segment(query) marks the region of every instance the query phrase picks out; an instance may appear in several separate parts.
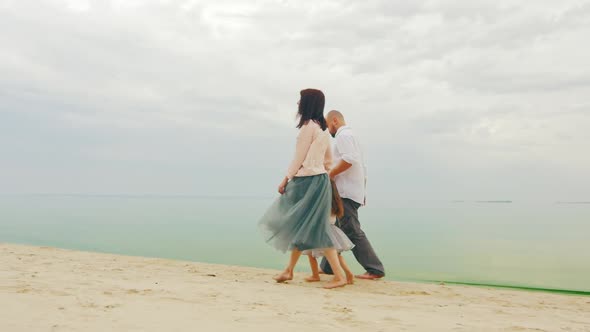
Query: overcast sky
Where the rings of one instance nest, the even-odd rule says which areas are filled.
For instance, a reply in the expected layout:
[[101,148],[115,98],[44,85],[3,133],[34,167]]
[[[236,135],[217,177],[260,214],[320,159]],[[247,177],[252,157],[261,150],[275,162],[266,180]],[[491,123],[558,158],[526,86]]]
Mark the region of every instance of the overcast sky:
[[590,200],[590,1],[574,0],[468,0],[440,1],[400,0],[166,1],[0,0],[0,193],[81,193],[273,195],[294,151],[296,104],[301,88],[321,88],[327,96],[326,108],[341,110],[364,144],[368,159],[371,197],[382,198]]

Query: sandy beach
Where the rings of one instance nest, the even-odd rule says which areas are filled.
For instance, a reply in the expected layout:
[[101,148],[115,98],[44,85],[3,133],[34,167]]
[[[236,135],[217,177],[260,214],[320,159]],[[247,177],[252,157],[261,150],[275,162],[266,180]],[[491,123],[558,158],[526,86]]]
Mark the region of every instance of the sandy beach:
[[303,281],[303,275],[296,275],[295,280],[286,284],[277,284],[270,279],[278,271],[168,260],[73,251],[44,247],[0,244],[0,331],[265,331],[269,330],[290,331],[590,331],[590,297],[473,287],[375,281],[357,281],[355,285],[335,290],[324,290],[319,283],[309,284]]

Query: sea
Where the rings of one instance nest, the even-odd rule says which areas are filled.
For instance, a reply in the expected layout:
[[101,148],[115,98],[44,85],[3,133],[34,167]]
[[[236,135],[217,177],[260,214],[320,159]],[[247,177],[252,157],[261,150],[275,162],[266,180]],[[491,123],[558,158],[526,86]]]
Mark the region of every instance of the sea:
[[[590,202],[490,201],[463,200],[453,201],[395,201],[383,200],[370,202],[359,210],[362,227],[385,266],[387,280],[477,285],[582,294],[590,294]],[[259,219],[276,197],[221,197],[170,195],[2,195],[0,199],[0,242],[59,247],[69,249],[274,269],[281,270],[287,262],[288,254],[276,251],[266,244],[257,226]],[[344,254],[354,272],[364,272],[349,251]],[[307,260],[301,259],[297,271],[309,271]]]

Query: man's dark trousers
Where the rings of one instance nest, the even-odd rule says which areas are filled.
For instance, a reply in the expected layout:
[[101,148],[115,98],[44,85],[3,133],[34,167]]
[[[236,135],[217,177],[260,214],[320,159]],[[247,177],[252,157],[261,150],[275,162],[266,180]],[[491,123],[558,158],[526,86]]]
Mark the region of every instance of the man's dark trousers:
[[[362,205],[350,199],[343,198],[344,216],[337,221],[337,224],[349,238],[355,246],[352,251],[356,259],[368,273],[378,276],[384,276],[385,273],[383,265],[377,256],[374,250],[362,229],[361,228],[358,216],[358,209]],[[324,258],[321,263],[321,269],[328,274],[334,274],[327,260]]]

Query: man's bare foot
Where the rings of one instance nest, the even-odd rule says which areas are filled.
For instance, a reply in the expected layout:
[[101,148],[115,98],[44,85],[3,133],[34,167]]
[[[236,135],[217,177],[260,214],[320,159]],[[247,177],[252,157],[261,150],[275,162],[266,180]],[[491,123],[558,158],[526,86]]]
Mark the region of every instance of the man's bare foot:
[[352,272],[345,272],[347,281],[347,284],[351,285],[354,284],[354,274],[353,276]]
[[347,281],[343,280],[334,279],[332,280],[323,286],[324,289],[331,289],[341,287],[343,287],[347,285]]
[[361,275],[357,275],[356,278],[360,279],[369,280],[377,280],[382,278],[385,276],[381,275],[382,276],[371,274],[367,272],[367,273]]
[[310,276],[304,279],[307,282],[317,282],[321,281],[320,277],[318,276],[312,276],[314,275]]
[[278,283],[280,283],[291,280],[293,279],[293,275],[292,273],[284,272],[280,274],[273,277],[274,280]]

